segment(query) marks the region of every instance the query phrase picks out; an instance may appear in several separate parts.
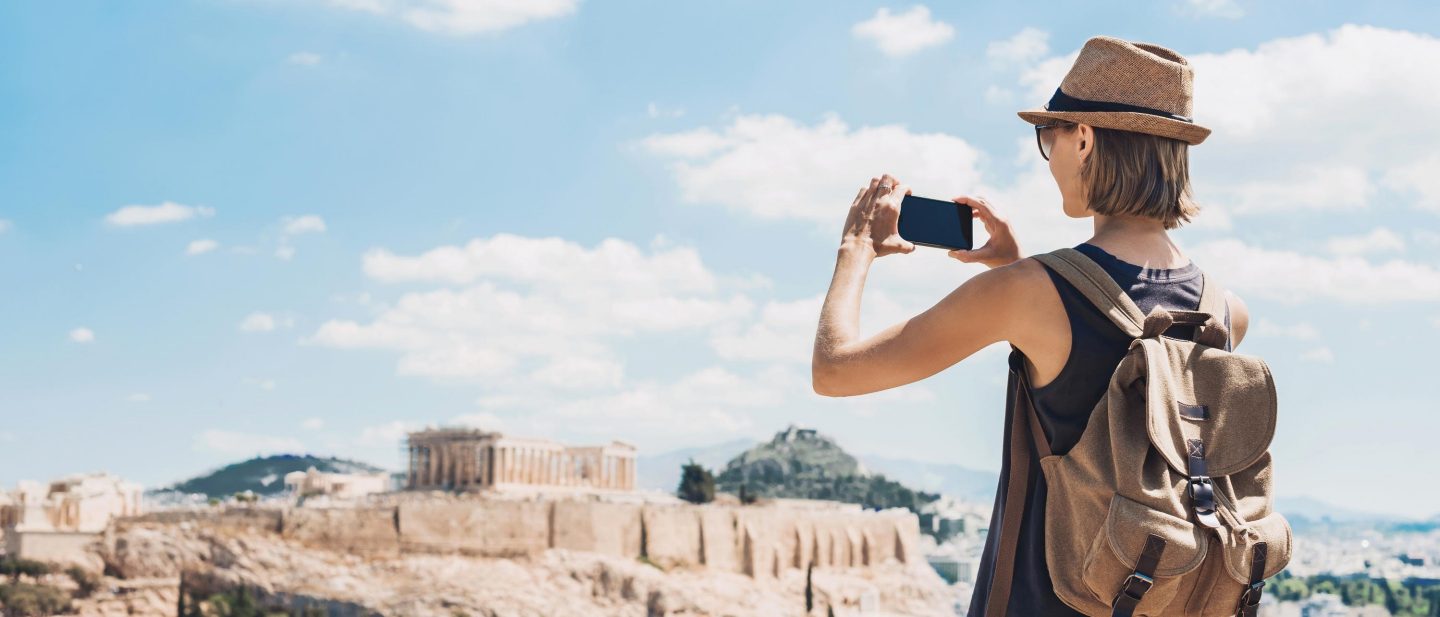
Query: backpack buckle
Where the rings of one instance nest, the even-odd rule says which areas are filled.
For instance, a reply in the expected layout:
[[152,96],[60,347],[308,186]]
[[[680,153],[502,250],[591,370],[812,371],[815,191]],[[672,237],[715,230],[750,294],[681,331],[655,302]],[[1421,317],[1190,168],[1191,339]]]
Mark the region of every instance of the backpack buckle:
[[1264,581],[1258,581],[1249,585],[1243,593],[1240,599],[1240,605],[1242,608],[1249,607],[1255,607],[1259,605],[1263,594],[1263,588],[1267,582]]
[[1205,475],[1189,476],[1188,492],[1192,500],[1198,500],[1204,502],[1213,500],[1213,483],[1210,477]]
[[1250,584],[1242,594],[1239,600],[1237,608],[1237,617],[1255,617],[1258,613],[1258,607],[1261,601],[1262,594],[1262,590],[1266,583],[1262,580]]
[[1111,602],[1112,606],[1119,602],[1122,596],[1127,597],[1138,603],[1153,584],[1153,577],[1138,572],[1134,572],[1122,582],[1122,587]]

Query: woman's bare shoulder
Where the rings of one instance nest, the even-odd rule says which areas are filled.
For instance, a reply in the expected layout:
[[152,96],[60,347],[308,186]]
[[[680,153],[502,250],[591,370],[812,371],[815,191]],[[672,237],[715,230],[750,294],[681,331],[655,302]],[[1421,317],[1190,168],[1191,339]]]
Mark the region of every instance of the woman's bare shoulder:
[[1248,307],[1242,299],[1232,291],[1227,289],[1225,294],[1228,308],[1230,312],[1231,340],[1232,349],[1238,346],[1248,330],[1249,316]]
[[[1004,322],[1020,327],[1018,334],[1022,334],[1039,319],[1049,319],[1058,303],[1058,295],[1044,265],[1034,258],[1023,258],[1007,265],[994,268],[973,277],[966,285],[988,300],[985,304],[992,308],[993,316]],[[1054,299],[1053,304],[1046,299]]]

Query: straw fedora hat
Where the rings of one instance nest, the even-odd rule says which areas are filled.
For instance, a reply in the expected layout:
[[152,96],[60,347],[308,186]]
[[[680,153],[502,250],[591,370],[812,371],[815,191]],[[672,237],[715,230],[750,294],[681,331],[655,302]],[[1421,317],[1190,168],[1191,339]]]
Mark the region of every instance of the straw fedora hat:
[[1129,41],[1102,35],[1087,40],[1071,68],[1045,107],[1017,112],[1020,118],[1032,124],[1043,124],[1054,119],[1083,123],[1098,127],[1152,134],[1184,141],[1191,145],[1200,144],[1211,133],[1210,129],[1194,123],[1192,116],[1192,91],[1193,69],[1184,57],[1172,50],[1155,44]]

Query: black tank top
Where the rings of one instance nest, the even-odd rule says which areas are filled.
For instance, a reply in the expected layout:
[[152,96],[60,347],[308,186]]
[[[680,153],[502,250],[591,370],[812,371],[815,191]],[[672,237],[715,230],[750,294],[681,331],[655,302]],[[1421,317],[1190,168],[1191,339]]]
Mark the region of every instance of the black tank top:
[[[1092,411],[1105,392],[1112,373],[1129,348],[1131,338],[1113,324],[1070,283],[1046,267],[1067,313],[1072,338],[1069,355],[1060,373],[1045,386],[1029,388],[1042,427],[1055,454],[1064,454],[1078,442]],[[1047,490],[1036,452],[1031,448],[1026,506],[1020,532],[1007,614],[1019,617],[1084,616],[1065,605],[1054,593],[1044,555],[1044,515]],[[1195,263],[1172,269],[1146,268],[1123,261],[1096,246],[1084,242],[1075,248],[1100,264],[1145,314],[1157,305],[1172,309],[1198,310],[1203,274]],[[998,488],[968,613],[969,617],[979,617],[985,613],[1004,511],[1010,452],[1007,433]],[[1176,325],[1164,334],[1180,338],[1190,338],[1194,328]],[[1026,371],[1018,349],[1011,354],[1012,367]],[[1013,411],[1013,398],[1007,395],[1007,419]],[[1228,306],[1223,320],[1228,331],[1230,324]]]

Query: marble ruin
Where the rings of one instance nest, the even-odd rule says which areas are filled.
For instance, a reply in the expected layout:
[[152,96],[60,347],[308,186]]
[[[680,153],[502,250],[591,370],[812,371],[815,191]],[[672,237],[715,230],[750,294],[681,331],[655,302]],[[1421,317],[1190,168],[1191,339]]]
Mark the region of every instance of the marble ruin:
[[14,492],[0,494],[0,530],[7,554],[46,561],[76,561],[81,559],[86,545],[106,529],[113,518],[138,515],[143,511],[142,486],[102,473],[69,476],[44,484],[22,480]]
[[442,429],[423,430],[409,434],[407,487],[411,489],[478,490],[558,490],[592,492],[634,491],[636,487],[636,447],[621,440],[598,446],[568,446],[551,440],[518,438],[476,429]]
[[321,496],[342,500],[358,499],[368,495],[388,492],[390,488],[390,478],[387,472],[378,472],[371,474],[353,474],[321,472],[312,466],[305,471],[290,472],[283,477],[287,492],[293,497],[302,498]]

